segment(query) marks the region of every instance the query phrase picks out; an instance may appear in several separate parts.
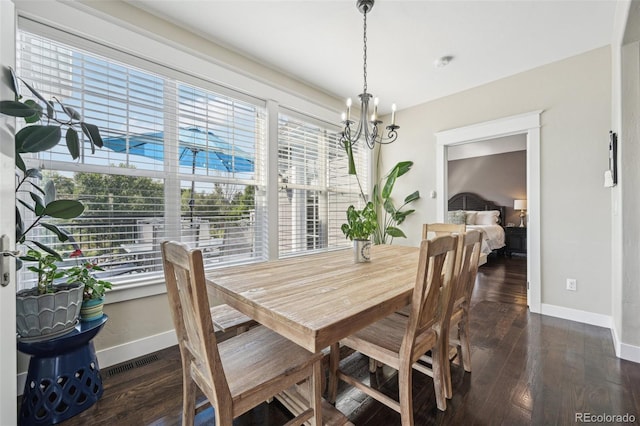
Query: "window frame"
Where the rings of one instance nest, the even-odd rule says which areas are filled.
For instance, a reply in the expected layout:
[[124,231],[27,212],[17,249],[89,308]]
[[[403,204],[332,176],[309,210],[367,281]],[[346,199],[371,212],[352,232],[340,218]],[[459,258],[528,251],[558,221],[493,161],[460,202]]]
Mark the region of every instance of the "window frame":
[[[118,24],[113,20],[103,19],[64,4],[43,5],[36,8],[28,2],[20,5],[18,12],[18,28],[26,30],[78,48],[129,64],[129,58],[134,58],[132,65],[153,72],[168,73],[168,77],[180,76],[179,80],[189,83],[196,81],[210,87],[214,87],[223,94],[230,94],[234,97],[243,96],[265,102],[267,113],[267,149],[264,169],[266,186],[262,191],[266,199],[267,225],[266,229],[269,259],[277,258],[277,229],[277,203],[273,199],[274,185],[277,181],[277,170],[274,166],[274,148],[277,153],[277,139],[274,125],[277,121],[277,114],[283,107],[290,111],[303,111],[306,116],[317,118],[327,123],[338,122],[341,101],[324,95],[319,92],[310,94],[314,89],[305,88],[300,94],[290,89],[283,89],[283,85],[264,76],[252,74],[221,62],[209,55],[191,50],[158,36],[151,36]],[[122,285],[110,292],[109,303],[165,293],[163,282],[160,278]],[[74,165],[71,171],[91,171],[87,165]],[[371,183],[371,155],[369,155],[366,175]],[[160,173],[145,171],[149,177],[159,177]],[[67,22],[74,22],[73,30],[68,27]],[[104,34],[99,40],[94,34]],[[52,162],[51,167],[63,166]],[[138,61],[148,65],[142,66]]]

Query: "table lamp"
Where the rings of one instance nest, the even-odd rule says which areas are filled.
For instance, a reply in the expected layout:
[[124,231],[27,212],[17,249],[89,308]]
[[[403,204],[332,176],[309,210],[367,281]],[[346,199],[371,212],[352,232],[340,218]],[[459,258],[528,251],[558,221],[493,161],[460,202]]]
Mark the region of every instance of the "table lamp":
[[524,221],[525,215],[526,217],[525,211],[527,208],[527,200],[514,200],[514,210],[520,210],[520,223],[519,227],[524,227]]

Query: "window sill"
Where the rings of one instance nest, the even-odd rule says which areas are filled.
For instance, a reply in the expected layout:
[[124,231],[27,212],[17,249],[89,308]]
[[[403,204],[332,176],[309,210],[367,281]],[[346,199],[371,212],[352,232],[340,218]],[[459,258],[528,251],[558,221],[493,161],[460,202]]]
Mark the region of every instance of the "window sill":
[[114,285],[113,289],[108,292],[105,300],[105,304],[116,303],[153,296],[166,293],[166,288],[164,279],[160,277],[156,277],[148,280],[134,283]]

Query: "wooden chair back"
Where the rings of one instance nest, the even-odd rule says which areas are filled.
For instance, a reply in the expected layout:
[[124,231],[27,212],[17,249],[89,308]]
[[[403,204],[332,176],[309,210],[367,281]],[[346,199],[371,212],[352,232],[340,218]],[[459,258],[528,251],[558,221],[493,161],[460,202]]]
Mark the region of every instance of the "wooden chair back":
[[459,264],[460,268],[458,272],[453,300],[455,305],[465,302],[469,305],[478,270],[478,266],[481,249],[481,243],[482,233],[476,230],[472,230],[465,233],[462,239]]
[[[462,258],[462,246],[463,240],[462,236],[466,230],[466,224],[435,223],[428,223],[423,225],[423,239],[433,238],[448,235],[458,235],[462,237],[458,239],[458,245],[456,249],[456,259],[454,269],[454,282],[456,283],[459,281],[458,276],[459,275]],[[454,300],[456,300],[454,294]],[[457,284],[455,284],[456,288]]]
[[456,234],[463,234],[466,230],[466,224],[435,223],[427,223],[423,224],[422,239],[428,239],[429,233],[433,233],[436,237],[438,236]]
[[407,328],[400,351],[401,363],[406,365],[410,369],[412,364],[430,348],[420,344],[426,340],[420,338],[423,334],[430,333],[434,327],[441,333],[447,331],[452,309],[452,292],[456,251],[458,244],[458,236],[447,235],[430,240],[423,240],[421,244],[418,270]]
[[202,254],[200,250],[190,250],[186,244],[166,241],[162,243],[162,253],[168,297],[185,371],[190,371],[192,379],[209,398],[213,398],[212,404],[217,407],[232,407],[232,399],[222,366],[207,296]]

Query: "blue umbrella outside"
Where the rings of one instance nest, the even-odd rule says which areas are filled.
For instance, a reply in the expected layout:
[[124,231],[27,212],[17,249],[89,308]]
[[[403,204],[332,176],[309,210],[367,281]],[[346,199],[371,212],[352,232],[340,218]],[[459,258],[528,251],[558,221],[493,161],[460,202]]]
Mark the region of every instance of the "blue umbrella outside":
[[[233,147],[212,132],[203,130],[196,127],[179,128],[179,145],[180,149],[179,164],[186,166],[191,166],[194,174],[196,167],[205,167],[212,170],[226,171],[232,173],[250,173],[254,171],[254,162],[251,155]],[[155,132],[123,137],[116,137],[103,139],[104,146],[114,151],[123,153],[127,152],[132,155],[143,156],[158,161],[164,161],[164,132]],[[190,215],[193,220],[195,181],[192,181],[190,204]]]
[[[196,167],[205,167],[209,169],[231,172],[249,173],[254,171],[254,162],[251,155],[233,147],[212,132],[203,130],[196,127],[179,128],[179,145],[181,150],[179,160],[181,165]],[[116,137],[103,139],[104,146],[116,152],[127,152],[132,155],[142,156],[159,161],[164,161],[164,132],[154,132],[126,137]]]

